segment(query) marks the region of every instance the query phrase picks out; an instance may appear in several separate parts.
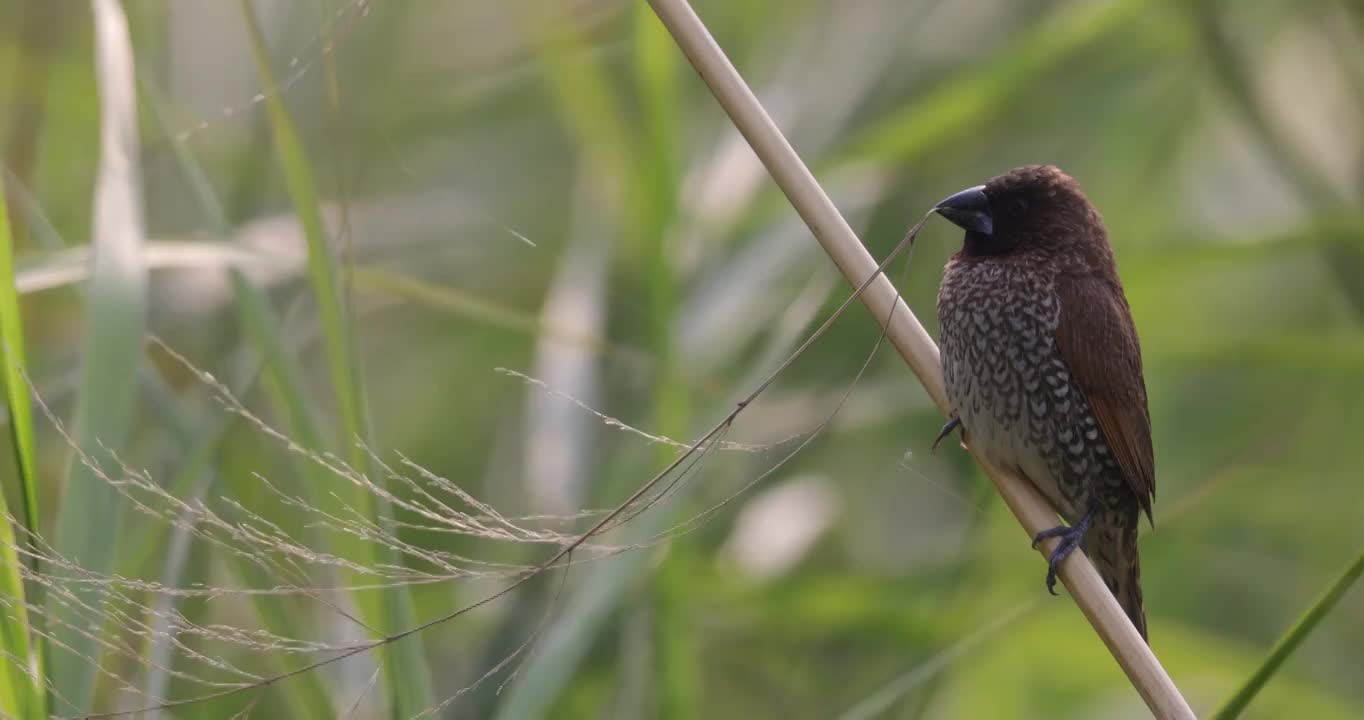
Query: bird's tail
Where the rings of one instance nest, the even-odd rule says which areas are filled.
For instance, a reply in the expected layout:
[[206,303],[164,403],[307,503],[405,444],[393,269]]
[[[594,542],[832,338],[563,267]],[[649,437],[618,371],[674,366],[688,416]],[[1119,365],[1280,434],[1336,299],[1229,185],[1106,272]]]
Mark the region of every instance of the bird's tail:
[[1139,512],[1134,509],[1130,512],[1110,510],[1103,512],[1087,534],[1083,546],[1085,552],[1143,639],[1148,639],[1140,577],[1140,566],[1137,542]]

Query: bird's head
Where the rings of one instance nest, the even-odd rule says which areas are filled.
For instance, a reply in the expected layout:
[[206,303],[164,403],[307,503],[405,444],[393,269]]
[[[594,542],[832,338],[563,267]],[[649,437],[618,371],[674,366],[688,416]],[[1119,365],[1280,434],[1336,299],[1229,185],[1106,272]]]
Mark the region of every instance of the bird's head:
[[1054,252],[1094,250],[1102,252],[1107,246],[1106,232],[1098,213],[1085,196],[1074,179],[1052,165],[1032,165],[1017,168],[994,178],[985,184],[958,192],[937,204],[933,210],[966,231],[963,252],[967,255],[999,255],[1016,252]]

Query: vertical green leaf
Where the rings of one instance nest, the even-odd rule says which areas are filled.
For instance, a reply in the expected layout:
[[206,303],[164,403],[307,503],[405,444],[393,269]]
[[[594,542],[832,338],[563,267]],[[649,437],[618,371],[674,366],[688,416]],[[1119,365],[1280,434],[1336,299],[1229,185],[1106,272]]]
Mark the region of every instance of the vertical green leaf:
[[[306,154],[272,73],[263,36],[249,0],[242,0],[241,4],[265,100],[265,104],[280,166],[308,245],[308,273],[321,320],[331,378],[341,417],[342,453],[357,470],[364,471],[370,466],[369,458],[359,443],[368,439],[367,407],[362,383],[355,359],[355,347],[337,274],[336,264],[322,220],[319,199]],[[410,718],[432,704],[429,674],[422,655],[419,637],[390,646],[381,656],[389,693],[390,710],[395,718]],[[411,598],[406,589],[400,588],[382,593],[357,593],[352,596],[365,622],[380,632],[393,633],[415,624]],[[369,544],[358,538],[339,539],[337,553],[365,566],[397,561],[387,548]],[[350,506],[381,525],[385,523],[376,496],[347,483],[334,489]]]
[[969,133],[996,115],[1005,102],[1035,86],[1040,76],[1056,68],[1075,54],[1125,26],[1142,13],[1151,11],[1153,6],[1131,0],[1117,0],[1109,3],[1084,3],[1068,5],[998,52],[989,63],[947,79],[898,110],[887,112],[849,145],[849,159],[875,158],[881,161],[915,159],[953,139]]
[[1335,580],[1273,647],[1261,665],[1245,684],[1214,713],[1210,717],[1220,720],[1232,720],[1240,715],[1261,690],[1274,676],[1284,663],[1329,613],[1364,572],[1364,551],[1363,549]]
[[31,400],[26,379],[26,355],[22,323],[15,280],[13,249],[13,236],[9,224],[6,200],[0,187],[0,333],[6,358],[3,373],[7,402],[11,417],[11,433],[19,468],[19,476],[24,507],[23,518],[31,531],[37,532],[39,525],[36,455],[35,451]]
[[[249,283],[234,267],[230,271],[240,319],[256,345],[258,362],[243,374],[245,382],[233,390],[238,397],[246,397],[254,387],[262,365],[271,372],[267,374],[272,389],[278,387],[281,360],[270,353],[282,345],[262,293]],[[156,89],[146,82],[141,82],[142,99],[157,127],[168,140],[177,165],[203,217],[218,235],[225,237],[230,227],[221,203],[204,170],[186,143],[175,141],[165,117],[164,103]],[[167,486],[171,493],[181,498],[200,497],[218,479],[215,464],[236,419],[229,417],[217,420],[185,439],[190,448],[181,467]],[[296,717],[331,717],[337,714],[321,674],[309,672],[273,686]],[[250,599],[263,626],[281,637],[295,631],[301,611],[285,599],[253,594]],[[144,684],[150,697],[162,696],[171,676],[166,658],[171,652],[165,638],[147,643],[146,657],[149,670]],[[169,587],[178,584],[168,573],[182,574],[186,569],[183,557],[177,566],[173,561],[177,543],[192,541],[180,527],[169,540],[163,527],[149,531],[146,541],[134,544],[143,556],[170,543],[172,558],[168,560],[161,581]],[[278,579],[262,578],[261,568],[234,555],[229,559],[238,575],[256,586],[276,584]],[[312,423],[302,428],[294,421],[288,431],[309,447],[321,446],[320,436]],[[175,598],[167,596],[158,599],[163,610],[174,606]],[[267,661],[278,666],[276,672],[288,672],[273,655]],[[228,488],[239,498],[247,495],[236,488]],[[304,482],[305,488],[315,490],[321,485]],[[300,401],[307,396],[296,386]]]
[[[3,189],[0,187],[0,338],[3,342],[3,373],[6,401],[9,412],[11,437],[18,466],[25,521],[32,532],[38,532],[37,475],[31,402],[26,379],[24,341],[13,259],[13,241]],[[41,640],[37,637],[30,639],[30,617],[25,606],[26,600],[21,571],[23,561],[18,555],[15,534],[10,522],[0,519],[0,592],[10,604],[0,621],[0,643],[9,657],[27,662],[34,675],[32,679],[10,661],[5,663],[4,688],[0,688],[0,711],[22,718],[42,718],[47,716]],[[10,515],[3,493],[0,493],[0,516],[6,517]]]
[[[635,43],[638,62],[636,81],[642,105],[642,164],[637,185],[644,188],[638,230],[644,244],[644,269],[650,314],[651,348],[658,361],[658,393],[654,410],[654,425],[666,436],[683,436],[690,430],[691,398],[683,384],[663,380],[673,375],[676,360],[672,352],[679,281],[672,260],[668,241],[676,210],[679,171],[677,165],[678,124],[682,117],[677,88],[679,53],[671,37],[648,3],[637,4]],[[671,552],[653,580],[661,717],[665,720],[682,720],[699,716],[696,700],[701,695],[698,650],[690,625],[690,593],[686,586],[690,573],[687,553]],[[665,464],[673,460],[673,449],[659,447],[658,462]]]
[[[117,0],[93,0],[96,68],[100,103],[101,152],[95,190],[92,224],[94,258],[87,297],[85,356],[76,407],[74,439],[81,454],[102,471],[116,477],[119,471],[109,454],[123,451],[133,421],[137,370],[144,336],[147,274],[143,258],[144,231],[133,55],[126,16]],[[55,533],[56,551],[94,573],[108,573],[113,564],[120,519],[114,489],[78,457],[69,463]],[[100,628],[90,628],[88,619],[49,597],[48,612],[54,636],[71,650],[55,654],[50,667],[57,692],[78,711],[88,710],[93,696],[95,673],[98,649],[86,632],[100,633]],[[72,591],[93,596],[84,600],[100,605],[92,590],[82,587]]]
[[640,98],[642,120],[642,166],[638,175],[645,192],[641,201],[641,226],[644,235],[659,241],[674,219],[679,190],[678,146],[680,137],[678,127],[683,115],[678,98],[679,54],[668,32],[648,5],[641,3],[637,7],[635,46],[638,63],[636,83]]

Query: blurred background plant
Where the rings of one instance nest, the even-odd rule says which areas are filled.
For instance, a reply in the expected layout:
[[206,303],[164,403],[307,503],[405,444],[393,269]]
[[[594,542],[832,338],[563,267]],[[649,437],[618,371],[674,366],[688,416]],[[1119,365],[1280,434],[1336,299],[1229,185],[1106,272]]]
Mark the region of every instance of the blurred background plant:
[[[0,2],[0,141],[23,330],[4,309],[8,388],[29,381],[41,402],[29,411],[12,392],[3,491],[18,528],[6,568],[22,567],[27,603],[8,601],[1,637],[12,666],[0,697],[27,717],[127,710],[220,693],[225,696],[165,710],[172,717],[559,717],[1142,717],[1142,704],[1069,601],[1045,596],[1042,564],[963,452],[928,449],[942,419],[894,353],[871,354],[878,332],[859,308],[848,314],[650,508],[571,555],[575,567],[533,578],[499,600],[381,648],[357,653],[369,640],[447,615],[518,581],[674,458],[682,446],[729,412],[848,292],[644,4],[602,0],[416,3],[376,0],[111,2]],[[1358,430],[1364,420],[1364,10],[1355,2],[1031,2],[702,0],[698,11],[878,256],[935,200],[1020,163],[1055,162],[1077,177],[1106,216],[1144,346],[1159,472],[1156,529],[1143,537],[1143,572],[1154,647],[1197,711],[1210,711],[1252,673],[1276,638],[1361,550]],[[1246,711],[1246,717],[1357,717],[1364,713],[1364,596],[1348,594]],[[931,222],[902,274],[905,298],[931,330],[938,275],[960,232]],[[253,690],[260,680],[334,658],[335,662]]]

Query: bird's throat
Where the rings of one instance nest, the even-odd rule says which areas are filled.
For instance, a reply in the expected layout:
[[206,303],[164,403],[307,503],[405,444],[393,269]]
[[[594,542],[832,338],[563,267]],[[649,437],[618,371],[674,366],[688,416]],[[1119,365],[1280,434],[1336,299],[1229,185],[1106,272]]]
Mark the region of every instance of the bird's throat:
[[976,257],[1002,255],[1015,248],[1018,243],[998,234],[988,235],[974,231],[966,231],[963,246],[963,254]]

